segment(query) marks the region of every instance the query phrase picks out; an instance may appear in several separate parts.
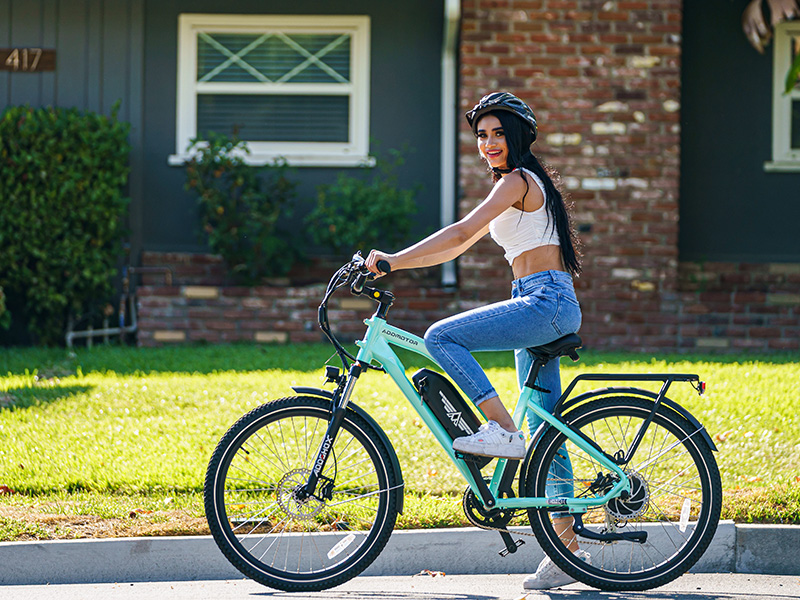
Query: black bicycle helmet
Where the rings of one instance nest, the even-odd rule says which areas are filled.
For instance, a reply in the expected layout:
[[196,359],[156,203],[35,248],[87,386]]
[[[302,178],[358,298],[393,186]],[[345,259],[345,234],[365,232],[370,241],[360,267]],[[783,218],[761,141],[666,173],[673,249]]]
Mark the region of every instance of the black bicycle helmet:
[[526,103],[510,93],[506,92],[493,92],[483,97],[471,110],[466,113],[467,120],[474,133],[477,135],[477,124],[481,116],[486,113],[497,110],[504,110],[513,113],[526,122],[532,130],[534,142],[536,140],[537,134],[537,124],[535,116],[532,110]]

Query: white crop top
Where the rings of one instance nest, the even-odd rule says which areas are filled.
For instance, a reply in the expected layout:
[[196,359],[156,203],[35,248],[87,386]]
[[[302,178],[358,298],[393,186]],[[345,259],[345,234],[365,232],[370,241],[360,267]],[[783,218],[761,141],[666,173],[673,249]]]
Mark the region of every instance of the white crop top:
[[546,208],[546,191],[543,183],[538,176],[527,169],[519,168],[531,176],[541,190],[545,201],[539,209],[529,212],[522,211],[512,206],[507,209],[490,222],[489,231],[493,240],[505,250],[505,257],[511,266],[515,258],[526,251],[545,245],[560,245],[559,237],[555,227],[551,224]]

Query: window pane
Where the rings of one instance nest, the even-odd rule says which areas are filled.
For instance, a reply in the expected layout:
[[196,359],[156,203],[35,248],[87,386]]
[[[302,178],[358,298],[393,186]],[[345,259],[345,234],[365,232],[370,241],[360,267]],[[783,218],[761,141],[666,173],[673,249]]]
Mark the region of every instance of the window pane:
[[241,139],[248,141],[335,142],[349,142],[349,96],[289,96],[227,95],[199,94],[198,98],[197,129],[201,136],[208,132],[231,134],[236,130]]
[[198,81],[229,82],[241,82],[348,83],[350,79],[350,35],[338,33],[328,34],[304,34],[288,35],[281,33],[247,34],[199,33],[198,38]]
[[791,121],[791,140],[790,144],[792,150],[800,150],[800,100],[792,100]]

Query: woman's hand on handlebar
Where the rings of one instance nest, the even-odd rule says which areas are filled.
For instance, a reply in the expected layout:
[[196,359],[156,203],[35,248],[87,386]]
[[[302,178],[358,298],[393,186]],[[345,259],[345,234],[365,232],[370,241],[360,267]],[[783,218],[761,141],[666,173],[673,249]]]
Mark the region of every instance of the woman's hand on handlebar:
[[393,262],[394,258],[393,255],[389,254],[373,249],[370,252],[365,262],[365,265],[369,271],[373,273],[378,277],[388,274],[382,270],[378,266],[378,261],[384,261],[388,264],[390,268],[394,268]]

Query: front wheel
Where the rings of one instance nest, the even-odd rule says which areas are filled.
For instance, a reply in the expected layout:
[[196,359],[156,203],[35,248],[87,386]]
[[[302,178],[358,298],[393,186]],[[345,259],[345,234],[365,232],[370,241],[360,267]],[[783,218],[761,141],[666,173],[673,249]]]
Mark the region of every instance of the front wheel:
[[241,418],[221,439],[210,460],[204,486],[205,511],[211,532],[218,546],[230,562],[245,575],[265,585],[287,591],[314,591],[336,586],[359,574],[379,555],[392,532],[396,518],[395,474],[388,452],[374,428],[356,413],[349,411],[337,436],[314,495],[306,497],[299,492],[307,481],[331,418],[331,402],[320,398],[300,396],[278,400],[258,407]]
[[[596,533],[647,532],[646,542],[624,540],[600,541],[576,535],[573,530],[574,519],[567,513],[536,509],[529,509],[531,527],[543,549],[562,570],[583,583],[605,590],[643,590],[663,585],[683,574],[701,557],[714,535],[721,511],[722,489],[718,470],[712,451],[699,430],[677,412],[662,405],[657,411],[632,459],[623,469],[631,480],[632,489],[629,497],[612,499],[604,506],[589,510],[581,516],[587,529]],[[591,455],[580,449],[552,426],[537,444],[525,481],[525,495],[556,498],[602,496],[618,481],[618,477],[600,465]],[[625,455],[641,425],[651,413],[654,403],[646,399],[623,396],[594,400],[569,412],[564,419],[592,439],[610,456]]]

